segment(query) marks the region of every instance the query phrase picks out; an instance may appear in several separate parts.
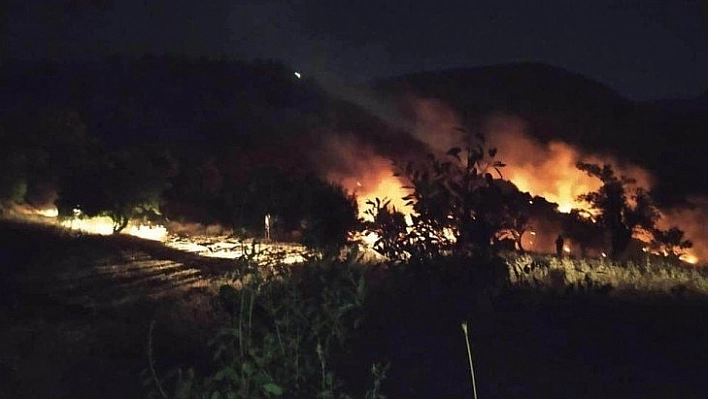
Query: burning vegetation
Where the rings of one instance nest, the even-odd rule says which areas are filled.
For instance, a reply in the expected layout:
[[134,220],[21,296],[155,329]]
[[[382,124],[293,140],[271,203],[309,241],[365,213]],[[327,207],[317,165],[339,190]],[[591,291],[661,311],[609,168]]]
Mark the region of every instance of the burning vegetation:
[[[414,249],[391,249],[396,245],[426,240],[424,247],[455,247],[464,229],[481,230],[477,227],[462,227],[468,223],[478,224],[480,219],[471,208],[466,213],[462,203],[455,204],[453,199],[479,195],[486,196],[493,205],[482,211],[490,223],[478,244],[505,246],[502,242],[509,242],[509,247],[521,251],[553,253],[557,236],[564,238],[564,252],[567,256],[586,257],[638,258],[647,253],[679,259],[695,264],[699,261],[692,241],[706,236],[683,216],[691,210],[660,210],[651,197],[652,179],[648,172],[636,166],[620,162],[610,157],[583,153],[569,144],[558,142],[540,143],[530,138],[523,120],[514,116],[495,114],[485,119],[476,135],[459,128],[462,124],[455,114],[437,101],[417,99],[413,108],[416,120],[412,135],[429,149],[430,163],[417,161],[388,162],[370,149],[347,142],[332,146],[339,152],[356,156],[343,156],[342,160],[355,172],[345,177],[329,176],[359,196],[360,215],[379,226],[370,228],[366,240],[373,242],[378,238],[381,252],[394,257],[395,251],[410,255]],[[469,184],[469,178],[488,185],[478,193],[456,191],[462,180]],[[445,155],[443,147],[454,144],[463,145],[468,158],[459,159],[460,147]],[[431,198],[426,190],[448,191],[448,198]],[[470,221],[463,221],[455,212],[472,214]],[[675,226],[685,224],[694,235],[686,234]],[[430,206],[446,208],[434,210],[440,214],[431,214]],[[390,235],[388,242],[381,235]]]
[[[408,95],[396,107],[358,100],[359,108],[343,103],[280,64],[242,65],[238,75],[223,64],[212,73],[249,83],[253,74],[265,83],[258,101],[213,94],[216,110],[239,109],[227,125],[249,131],[237,138],[220,128],[194,127],[205,135],[201,140],[164,142],[159,134],[149,139],[135,135],[120,146],[90,130],[79,113],[59,106],[4,110],[0,140],[4,172],[0,184],[3,210],[19,207],[26,212],[59,217],[67,227],[104,233],[123,232],[166,241],[169,225],[194,223],[225,226],[235,237],[300,242],[313,249],[332,253],[348,240],[348,232],[362,229],[359,218],[369,223],[382,222],[379,226],[368,225],[367,241],[389,239],[388,256],[393,245],[410,247],[403,252],[431,250],[473,252],[487,246],[529,252],[555,253],[557,236],[562,236],[565,255],[579,257],[624,257],[652,253],[696,263],[706,258],[706,200],[692,198],[694,208],[658,208],[652,197],[653,180],[646,170],[611,157],[592,154],[559,140],[537,141],[523,117],[496,111],[473,117],[459,115],[440,100]],[[189,75],[193,65],[177,65],[176,70]],[[125,109],[136,109],[138,102],[120,105]],[[217,97],[227,105],[219,109]]]

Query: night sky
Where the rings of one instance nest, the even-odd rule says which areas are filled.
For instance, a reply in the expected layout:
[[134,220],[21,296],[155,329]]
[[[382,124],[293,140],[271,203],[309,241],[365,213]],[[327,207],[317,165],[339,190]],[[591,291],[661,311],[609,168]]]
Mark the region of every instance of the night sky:
[[225,55],[239,59],[268,58],[279,59],[315,78],[355,82],[421,70],[477,66],[519,61],[534,61],[546,63],[580,73],[609,86],[625,96],[637,100],[694,97],[708,90],[708,9],[704,0],[639,0],[549,1],[507,0],[485,1],[393,1],[371,0],[349,1],[257,1],[49,0],[5,0],[3,35],[3,56],[18,59],[45,58],[65,60],[100,58],[112,54],[138,55],[145,54]]

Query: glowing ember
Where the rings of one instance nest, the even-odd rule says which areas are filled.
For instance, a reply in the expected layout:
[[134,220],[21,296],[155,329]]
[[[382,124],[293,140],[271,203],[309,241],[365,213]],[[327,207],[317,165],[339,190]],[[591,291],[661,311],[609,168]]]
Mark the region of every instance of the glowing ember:
[[[91,234],[105,235],[109,235],[113,234],[113,222],[109,217],[101,216],[103,217],[83,218],[74,218],[67,220],[63,220],[60,224],[66,228]],[[166,227],[160,225],[130,224],[120,233],[130,235],[145,239],[157,241],[164,241],[167,237],[168,233]]]
[[362,240],[367,247],[372,248],[376,242],[379,238],[379,236],[375,233],[371,232],[362,237]]
[[166,227],[159,225],[140,225],[136,226],[127,226],[125,233],[130,235],[149,240],[158,241],[164,241],[167,237],[168,233]]
[[696,256],[689,254],[682,254],[679,259],[690,264],[694,264],[693,265],[697,264],[699,260],[698,259]]
[[92,218],[75,218],[68,220],[61,221],[61,225],[69,229],[91,234],[106,235],[113,234],[113,221],[108,217],[96,217]]
[[53,208],[43,209],[37,210],[37,214],[46,217],[54,218],[58,216],[58,209],[55,207],[51,207]]
[[254,250],[255,254],[254,260],[259,263],[264,264],[275,261],[285,264],[291,264],[305,262],[304,254],[306,250],[303,246],[290,244],[264,243],[255,243],[255,250],[252,242],[241,242],[229,237],[223,236],[210,237],[204,236],[195,236],[190,238],[183,238],[171,240],[165,243],[169,247],[211,258],[236,259],[246,256],[251,257]]
[[54,218],[58,216],[58,210],[55,206],[51,206],[44,208],[36,208],[29,205],[23,205],[17,205],[13,207],[13,211],[21,215],[36,215],[50,218]]

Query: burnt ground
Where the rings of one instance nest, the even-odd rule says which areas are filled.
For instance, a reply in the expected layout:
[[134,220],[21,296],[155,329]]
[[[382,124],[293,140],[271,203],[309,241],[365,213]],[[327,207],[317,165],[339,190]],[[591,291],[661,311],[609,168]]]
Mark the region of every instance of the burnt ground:
[[[541,293],[528,289],[479,295],[467,282],[384,272],[377,273],[368,308],[368,317],[352,344],[338,358],[339,374],[355,386],[365,379],[371,361],[390,361],[390,369],[382,388],[389,398],[472,398],[465,342],[460,323],[468,321],[479,398],[704,398],[708,396],[708,338],[708,299],[697,297],[620,297],[595,292]],[[201,258],[130,237],[73,236],[56,230],[4,221],[0,225],[0,285],[0,398],[126,398],[143,396],[141,373],[147,368],[148,329],[152,320],[156,320],[153,343],[158,372],[182,364],[201,364],[206,358],[205,346],[220,319],[201,290],[203,279],[223,275],[233,266],[227,261]]]

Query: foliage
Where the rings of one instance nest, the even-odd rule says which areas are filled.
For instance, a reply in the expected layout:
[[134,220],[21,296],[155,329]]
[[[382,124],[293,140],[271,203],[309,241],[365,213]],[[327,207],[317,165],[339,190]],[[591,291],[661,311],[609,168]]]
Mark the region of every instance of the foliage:
[[[243,259],[240,277],[230,285],[221,285],[217,301],[229,316],[228,325],[219,332],[211,343],[213,351],[213,368],[197,372],[193,367],[187,371],[175,370],[162,380],[146,375],[146,382],[150,387],[149,397],[157,397],[161,390],[169,391],[171,396],[178,398],[268,398],[272,397],[313,398],[346,398],[342,382],[332,369],[334,354],[341,350],[362,320],[364,299],[367,291],[366,281],[351,259],[330,263],[314,262],[303,265],[301,270],[279,267],[266,269]],[[375,364],[372,368],[374,385],[367,394],[366,398],[381,398],[380,382],[385,376],[386,368]]]
[[[641,188],[634,188],[630,192],[628,186],[637,183],[634,179],[623,176],[618,177],[610,165],[599,166],[594,164],[578,163],[577,167],[593,177],[600,179],[603,184],[598,191],[587,193],[579,196],[579,199],[588,203],[598,212],[597,225],[609,232],[611,248],[610,256],[617,260],[628,247],[634,232],[643,231],[652,236],[651,247],[667,255],[671,255],[677,258],[682,254],[684,250],[691,247],[692,243],[684,238],[684,233],[679,228],[673,227],[665,231],[656,227],[656,222],[659,217],[659,212],[650,194]],[[581,229],[581,234],[591,233],[586,230]]]
[[114,222],[114,232],[118,233],[127,226],[128,222],[134,218],[152,218],[159,214],[159,208],[164,190],[168,187],[167,179],[149,155],[137,150],[125,150],[98,157],[91,162],[78,166],[72,175],[64,180],[57,205],[61,215],[72,216],[77,208],[83,214],[91,217],[101,215],[109,216]]
[[96,148],[97,141],[86,129],[82,120],[76,112],[61,108],[45,109],[25,119],[13,120],[10,129],[6,130],[0,127],[0,168],[2,172],[0,179],[0,201],[7,203],[28,203],[35,206],[49,206],[54,200],[57,187],[65,176],[70,175],[73,166],[85,161]]
[[610,236],[610,256],[616,260],[626,249],[631,241],[634,228],[652,229],[657,218],[657,213],[647,193],[640,189],[635,189],[633,194],[634,200],[634,205],[630,204],[626,186],[635,184],[636,180],[623,176],[617,176],[611,166],[606,164],[602,166],[586,163],[577,163],[577,168],[585,172],[590,176],[597,178],[602,182],[602,186],[596,191],[580,195],[579,199],[588,203],[592,208],[598,212],[597,221],[598,225],[608,231]]
[[420,261],[427,254],[438,255],[434,251],[439,247],[435,246],[428,249],[424,246],[430,240],[416,240],[407,225],[404,214],[400,212],[394,207],[390,205],[391,200],[377,198],[373,200],[367,200],[366,204],[370,207],[364,213],[372,220],[365,222],[365,234],[372,234],[376,239],[373,245],[373,249],[380,254],[391,260],[406,261],[412,257]]
[[562,215],[562,231],[563,235],[571,239],[579,246],[581,255],[583,258],[587,256],[587,251],[591,246],[603,248],[603,228],[593,220],[592,216],[586,212],[577,209],[573,209],[568,214]]
[[[423,264],[443,256],[452,254],[458,257],[482,256],[489,257],[496,249],[495,242],[508,236],[518,243],[528,224],[530,195],[519,192],[513,184],[501,179],[502,162],[494,160],[496,149],[484,150],[484,137],[478,134],[470,144],[463,148],[450,148],[444,161],[430,154],[424,164],[409,163],[402,165],[400,172],[410,183],[411,194],[403,198],[413,210],[410,223],[406,224],[402,215],[394,209],[389,209],[389,202],[385,200],[370,201],[366,212],[370,219],[366,226],[366,233],[376,233],[378,239],[374,246],[377,251],[394,260]],[[492,173],[496,173],[500,178],[495,178]]]
[[320,252],[328,258],[338,255],[341,248],[347,243],[348,233],[355,230],[358,226],[358,211],[356,198],[347,192],[340,186],[329,183],[313,177],[306,177],[298,181],[296,186],[299,196],[295,201],[301,205],[299,212],[301,218],[302,242],[307,248]]
[[7,147],[0,143],[0,166],[0,209],[6,206],[23,202],[27,191],[27,185],[25,175],[25,170],[26,158],[21,154],[11,152],[6,152]]
[[675,227],[672,227],[667,230],[653,229],[652,232],[653,238],[650,244],[652,250],[670,257],[677,259],[682,255],[685,254],[685,250],[691,248],[694,244],[689,240],[685,239],[683,231]]

